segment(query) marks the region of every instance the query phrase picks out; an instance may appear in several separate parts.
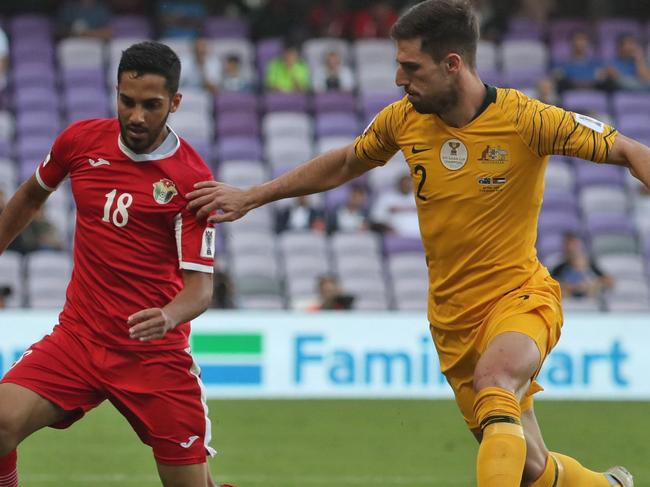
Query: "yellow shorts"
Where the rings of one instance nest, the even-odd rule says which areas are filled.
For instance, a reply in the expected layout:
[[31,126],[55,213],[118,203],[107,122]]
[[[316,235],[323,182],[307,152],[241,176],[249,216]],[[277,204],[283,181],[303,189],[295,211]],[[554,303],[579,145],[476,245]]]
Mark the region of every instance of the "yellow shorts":
[[480,427],[473,413],[474,398],[473,381],[474,372],[477,362],[493,338],[504,332],[519,332],[531,337],[538,346],[541,358],[538,369],[532,378],[530,387],[521,402],[522,411],[530,409],[533,402],[532,395],[542,390],[541,386],[534,380],[545,359],[559,339],[563,320],[561,305],[560,285],[550,276],[545,268],[541,268],[519,288],[507,294],[491,305],[487,315],[480,325],[473,328],[455,331],[440,330],[431,327],[432,336],[439,356],[441,368],[453,390],[460,409],[470,429],[475,430]]

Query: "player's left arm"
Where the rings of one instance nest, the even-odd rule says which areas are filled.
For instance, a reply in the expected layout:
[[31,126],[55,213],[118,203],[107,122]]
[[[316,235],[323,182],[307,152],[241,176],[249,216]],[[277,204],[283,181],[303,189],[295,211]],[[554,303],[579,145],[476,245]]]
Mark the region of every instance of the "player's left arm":
[[212,300],[213,282],[213,274],[197,271],[183,270],[182,275],[184,286],[174,299],[162,308],[151,308],[140,311],[130,316],[128,321],[130,337],[135,340],[146,341],[162,339],[166,333],[180,324],[188,322],[203,313],[209,306]]
[[614,142],[611,150],[605,160],[607,163],[619,165],[629,168],[631,174],[644,183],[650,189],[650,148],[639,142],[623,135],[619,133]]

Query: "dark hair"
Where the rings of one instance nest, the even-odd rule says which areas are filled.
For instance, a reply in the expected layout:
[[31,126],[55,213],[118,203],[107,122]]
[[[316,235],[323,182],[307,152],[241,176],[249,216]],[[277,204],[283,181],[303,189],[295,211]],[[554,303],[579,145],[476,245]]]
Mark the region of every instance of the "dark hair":
[[458,53],[470,67],[474,68],[476,64],[476,52],[479,35],[478,19],[468,0],[427,0],[412,7],[401,16],[393,26],[391,30],[391,37],[396,40],[406,40],[420,38],[422,51],[427,52],[437,64],[448,54],[452,52]]
[[174,51],[167,45],[153,41],[145,41],[131,46],[124,51],[123,50],[118,69],[117,78],[119,83],[122,73],[128,71],[134,71],[140,76],[146,74],[155,74],[163,76],[166,81],[165,85],[170,94],[174,94],[178,91],[181,67],[180,59]]

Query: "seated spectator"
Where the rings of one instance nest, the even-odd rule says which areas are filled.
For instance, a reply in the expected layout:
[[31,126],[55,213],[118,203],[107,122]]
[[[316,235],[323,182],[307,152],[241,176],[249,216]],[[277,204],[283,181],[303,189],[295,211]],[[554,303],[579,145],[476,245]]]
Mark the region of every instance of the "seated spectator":
[[626,90],[646,90],[650,89],[650,69],[644,57],[643,50],[638,40],[634,35],[628,34],[622,34],[617,41],[617,56],[610,64],[607,69],[607,75],[611,80],[615,88]]
[[4,309],[7,307],[7,303],[6,303],[9,297],[12,293],[12,291],[11,287],[7,286],[0,286],[0,309]]
[[371,211],[371,216],[372,228],[383,233],[394,233],[400,236],[409,237],[420,238],[419,224],[417,214],[417,210],[412,188],[412,183],[409,175],[405,175],[398,178],[395,190],[382,192],[377,199]]
[[354,38],[385,38],[389,37],[391,28],[397,19],[397,13],[392,7],[389,1],[383,0],[371,2],[369,7],[360,11],[355,14],[352,25],[352,33]]
[[31,222],[15,240],[9,245],[9,249],[17,251],[23,254],[35,251],[44,250],[63,250],[64,246],[63,242],[56,227],[46,218],[43,208],[40,208],[37,212]]
[[210,52],[210,45],[208,40],[204,38],[199,38],[195,40],[193,56],[185,61],[181,74],[181,85],[188,87],[200,87],[215,94],[221,81],[222,66],[218,56]]
[[353,186],[350,191],[346,203],[338,208],[331,214],[328,226],[330,232],[342,231],[340,232],[352,232],[367,231],[369,228],[369,213],[367,207],[367,203],[366,190],[361,186]]
[[601,86],[604,80],[604,75],[603,70],[604,66],[603,62],[594,55],[594,47],[591,39],[587,33],[582,31],[578,31],[573,34],[571,38],[571,56],[569,60],[558,65],[555,70],[555,74],[558,81],[558,86],[561,91],[568,89],[593,89]]
[[300,196],[292,199],[292,205],[279,211],[277,219],[276,229],[278,233],[288,230],[301,231],[299,230],[312,231],[323,231],[325,228],[325,222],[323,212],[310,204],[310,200],[308,196]]
[[318,302],[308,307],[310,311],[333,310],[349,310],[353,308],[354,296],[348,294],[343,291],[337,278],[333,275],[328,274],[319,277],[317,286],[318,296]]
[[533,97],[546,104],[555,105],[559,105],[559,99],[554,80],[550,78],[543,78],[538,81],[533,94]]
[[352,17],[347,0],[333,0],[328,2],[321,1],[313,5],[309,12],[309,20],[314,37],[322,37],[345,38],[349,37]]
[[309,68],[306,62],[300,58],[299,52],[297,47],[293,45],[288,45],[284,47],[281,56],[270,61],[267,67],[266,76],[266,85],[269,90],[288,92],[304,91],[308,89],[310,76]]
[[226,58],[222,73],[219,89],[222,91],[231,92],[237,92],[252,91],[254,87],[253,81],[250,75],[244,72],[242,68],[242,63],[240,57],[236,54],[229,54]]
[[202,33],[204,20],[207,16],[207,12],[203,2],[199,0],[160,0],[158,4],[158,18],[161,38],[186,38],[193,39],[199,37]]
[[341,56],[336,51],[330,51],[325,54],[324,62],[322,66],[314,70],[313,79],[312,78],[314,92],[339,91],[349,92],[354,89],[355,83],[354,76],[351,69],[347,66],[342,64]]
[[111,29],[110,25],[111,13],[105,2],[98,0],[66,0],[60,7],[58,12],[57,27],[57,34],[61,37],[90,37],[107,40],[111,38]]
[[613,278],[605,274],[597,265],[594,259],[587,254],[582,241],[576,234],[569,232],[564,236],[564,260],[553,269],[551,274],[560,283],[563,295],[575,298],[582,298],[586,297],[597,298],[601,296],[603,291],[612,288],[614,284]]

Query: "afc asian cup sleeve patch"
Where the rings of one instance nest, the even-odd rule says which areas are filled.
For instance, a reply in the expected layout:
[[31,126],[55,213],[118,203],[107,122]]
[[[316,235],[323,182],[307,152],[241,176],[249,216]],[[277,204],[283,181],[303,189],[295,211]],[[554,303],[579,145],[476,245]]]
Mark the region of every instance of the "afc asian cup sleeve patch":
[[213,227],[209,227],[204,230],[203,235],[201,247],[200,257],[210,259],[214,258],[215,250],[215,230]]
[[574,115],[576,122],[598,133],[603,133],[604,131],[605,124],[598,120],[588,116],[576,113]]

